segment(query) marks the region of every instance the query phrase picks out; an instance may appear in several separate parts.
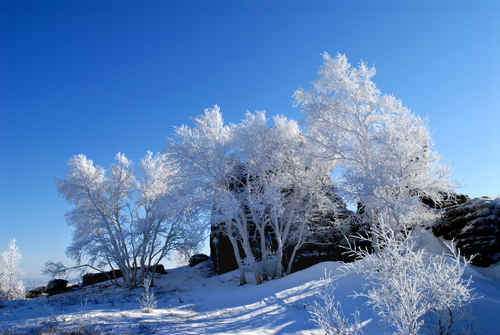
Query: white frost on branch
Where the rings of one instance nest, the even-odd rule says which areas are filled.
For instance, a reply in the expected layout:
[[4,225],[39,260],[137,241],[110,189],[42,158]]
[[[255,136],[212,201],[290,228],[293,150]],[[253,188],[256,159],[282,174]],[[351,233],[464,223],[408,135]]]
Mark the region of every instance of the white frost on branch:
[[108,171],[99,166],[95,166],[92,161],[83,155],[74,156],[68,163],[69,169],[67,179],[56,179],[57,190],[73,208],[65,214],[66,219],[72,230],[72,242],[67,251],[67,256],[75,260],[79,266],[84,259],[89,264],[101,269],[108,266],[112,269],[118,268],[122,273],[124,282],[127,286],[135,287],[149,275],[148,269],[155,268],[172,250],[188,245],[194,248],[201,242],[205,230],[197,215],[197,211],[185,207],[183,202],[179,201],[184,192],[176,177],[178,171],[163,154],[154,155],[149,152],[141,161],[136,172],[132,166],[132,162],[119,152],[115,158],[117,163],[111,165]]
[[[367,291],[353,294],[357,297],[366,297],[369,305],[391,325],[396,328],[398,334],[407,334],[416,335],[424,323],[424,317],[429,314],[440,319],[441,328],[448,334],[452,328],[460,320],[452,318],[454,314],[459,315],[468,304],[477,298],[471,294],[471,278],[463,280],[464,269],[470,264],[470,260],[462,259],[452,244],[448,246],[450,254],[431,255],[426,261],[426,251],[424,247],[419,248],[410,233],[398,233],[382,220],[379,228],[374,230],[382,250],[380,253],[371,253],[363,249],[351,249],[359,259],[356,263],[346,264],[344,270],[363,274],[367,284]],[[447,320],[442,317],[449,316]]]
[[23,270],[19,268],[22,257],[16,244],[16,240],[12,239],[9,243],[6,251],[0,254],[0,300],[4,299],[7,300],[25,300],[25,289],[24,284],[21,280],[17,281],[15,276],[24,274]]
[[318,159],[328,159],[336,164],[340,182],[339,193],[345,200],[354,205],[361,205],[371,225],[376,227],[380,215],[385,215],[385,220],[394,227],[400,229],[431,221],[436,218],[436,213],[427,208],[420,200],[423,196],[438,202],[456,186],[447,179],[450,169],[432,149],[433,142],[430,133],[427,119],[422,119],[391,95],[381,93],[371,79],[375,74],[375,68],[370,68],[363,62],[356,68],[351,67],[344,55],[339,54],[334,58],[326,53],[323,56],[324,63],[319,72],[319,78],[313,82],[311,90],[298,89],[294,95],[296,104],[301,106],[301,110],[305,115],[309,138],[316,144]]
[[[281,266],[284,250],[287,245],[293,245],[295,249],[289,263],[288,272],[290,272],[295,252],[311,234],[311,228],[315,218],[326,212],[333,213],[335,207],[332,201],[333,186],[329,174],[331,167],[329,161],[315,159],[311,152],[312,148],[302,134],[297,123],[282,116],[272,117],[273,126],[262,110],[254,113],[247,112],[246,118],[236,125],[224,125],[220,109],[216,106],[195,119],[195,127],[183,126],[175,129],[176,139],[170,139],[163,152],[179,165],[185,180],[191,183],[192,195],[190,201],[210,213],[212,222],[219,227],[231,242],[240,271],[240,284],[246,283],[244,265],[251,266],[257,284],[268,279],[266,259],[270,245],[266,241],[265,235],[273,233],[279,246],[276,252],[278,277],[284,276]],[[250,233],[254,226],[260,240],[260,253],[262,257],[261,274],[257,268],[250,241]],[[240,247],[245,254],[240,256]]]

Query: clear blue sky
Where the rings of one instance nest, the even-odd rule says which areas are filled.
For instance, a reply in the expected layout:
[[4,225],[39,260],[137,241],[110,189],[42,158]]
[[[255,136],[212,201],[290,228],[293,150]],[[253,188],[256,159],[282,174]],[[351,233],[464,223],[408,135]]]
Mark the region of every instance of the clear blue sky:
[[374,80],[382,92],[393,94],[420,116],[429,116],[437,151],[454,164],[453,178],[464,178],[469,187],[460,191],[472,197],[484,195],[494,197],[500,194],[500,2],[494,1],[77,1],[0,1],[0,251],[6,249],[9,240],[15,237],[23,256],[22,266],[29,277],[36,277],[46,260],[66,261],[65,248],[70,244],[70,232],[62,215],[70,208],[56,193],[54,177],[64,178],[67,170],[66,163],[71,156],[82,153],[99,165],[108,166],[117,152],[123,152],[136,163],[149,150],[155,152],[161,149],[173,128],[202,113],[203,109],[218,104],[228,122],[238,122],[247,110],[266,110],[269,115],[282,113],[295,119],[301,119],[300,111],[292,106],[292,93],[300,86],[308,88],[322,62],[321,52],[346,54],[353,66],[362,60],[378,69]]

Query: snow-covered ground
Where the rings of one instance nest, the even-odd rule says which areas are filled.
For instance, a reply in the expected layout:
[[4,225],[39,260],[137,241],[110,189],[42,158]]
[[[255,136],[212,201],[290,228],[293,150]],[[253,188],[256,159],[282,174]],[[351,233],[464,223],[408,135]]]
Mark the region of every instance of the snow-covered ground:
[[[247,275],[248,285],[240,286],[237,271],[218,276],[209,277],[210,269],[206,261],[190,269],[189,266],[168,270],[168,274],[159,276],[155,281],[154,291],[158,304],[152,314],[142,311],[138,299],[144,288],[129,289],[113,285],[108,282],[80,289],[64,294],[49,297],[45,296],[27,301],[5,302],[0,309],[0,333],[44,333],[83,330],[98,334],[256,334],[322,334],[321,330],[309,321],[310,317],[308,306],[315,300],[322,302],[315,296],[324,283],[320,278],[325,276],[325,269],[333,275],[340,274],[338,268],[342,264],[333,262],[322,263],[284,278],[257,285],[251,282],[252,274]],[[473,303],[473,309],[481,329],[478,334],[500,334],[500,281],[481,274],[473,268],[467,268],[465,275],[473,277],[475,293],[482,298]],[[363,280],[359,275],[351,274],[337,279],[336,298],[340,301],[345,315],[350,316],[358,308],[362,319],[366,321],[365,334],[384,334],[394,331],[382,322],[364,302],[361,298],[352,299],[351,292],[362,290]],[[442,244],[436,239],[426,234],[421,234],[422,241],[428,244],[430,252],[442,252]],[[490,271],[492,276],[496,275],[496,271]],[[483,271],[487,276],[489,271]]]

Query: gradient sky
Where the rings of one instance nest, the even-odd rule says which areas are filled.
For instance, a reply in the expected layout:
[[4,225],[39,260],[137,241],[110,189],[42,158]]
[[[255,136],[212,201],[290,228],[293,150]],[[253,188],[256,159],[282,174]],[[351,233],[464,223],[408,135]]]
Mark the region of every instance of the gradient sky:
[[378,69],[374,81],[382,92],[392,94],[422,117],[428,116],[438,152],[454,164],[453,179],[463,178],[470,187],[458,190],[472,197],[483,196],[497,197],[500,193],[500,2],[494,1],[106,1],[0,1],[0,251],[5,250],[10,239],[16,238],[23,257],[22,267],[28,277],[39,277],[44,261],[67,261],[65,254],[71,235],[63,216],[70,207],[57,195],[54,177],[65,178],[68,158],[81,153],[106,168],[118,151],[124,153],[136,163],[149,151],[158,152],[175,127],[202,113],[203,109],[218,104],[227,122],[237,122],[244,117],[245,111],[266,110],[268,115],[283,114],[295,119],[301,119],[300,111],[292,106],[292,93],[300,86],[308,88],[322,63],[321,52],[345,54],[354,66],[361,60]]

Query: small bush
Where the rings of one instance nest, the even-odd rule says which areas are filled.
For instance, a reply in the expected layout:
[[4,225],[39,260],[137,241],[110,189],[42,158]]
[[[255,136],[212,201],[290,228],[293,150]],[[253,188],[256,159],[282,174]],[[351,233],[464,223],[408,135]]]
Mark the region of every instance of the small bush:
[[150,293],[149,291],[151,280],[149,279],[145,279],[143,285],[142,285],[145,289],[143,293],[141,293],[139,300],[142,309],[148,313],[152,313],[154,309],[155,309],[157,305],[157,302],[152,289]]
[[324,301],[324,305],[320,305],[316,301],[311,305],[309,307],[312,317],[311,321],[315,323],[328,335],[359,335],[363,334],[363,325],[360,319],[358,310],[353,314],[354,318],[354,322],[352,325],[344,314],[340,302],[335,300],[334,292],[336,288],[333,284],[333,279],[325,272],[325,277],[320,279],[324,284],[323,289],[316,295]]

